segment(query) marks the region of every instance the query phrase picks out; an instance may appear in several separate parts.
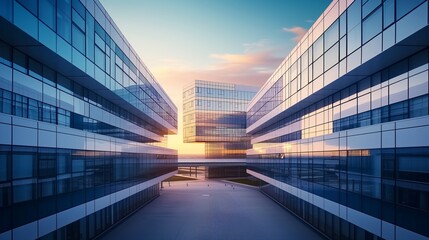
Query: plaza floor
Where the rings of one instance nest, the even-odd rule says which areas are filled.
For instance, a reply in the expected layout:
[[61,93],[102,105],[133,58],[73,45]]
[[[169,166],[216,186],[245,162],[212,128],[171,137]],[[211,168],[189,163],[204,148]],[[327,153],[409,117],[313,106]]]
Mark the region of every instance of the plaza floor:
[[152,202],[138,211],[119,225],[111,230],[100,238],[105,240],[118,239],[130,240],[135,239],[173,239],[177,240],[210,239],[245,239],[249,240],[256,239],[323,239],[323,237],[270,199],[254,188],[222,181],[212,181],[196,180],[165,183],[160,196]]

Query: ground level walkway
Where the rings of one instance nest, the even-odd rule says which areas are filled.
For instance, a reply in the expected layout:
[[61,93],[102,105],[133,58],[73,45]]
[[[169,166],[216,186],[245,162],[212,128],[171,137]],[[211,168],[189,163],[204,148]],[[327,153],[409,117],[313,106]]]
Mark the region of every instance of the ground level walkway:
[[245,239],[249,240],[256,239],[323,239],[319,234],[261,193],[258,189],[221,181],[208,181],[198,180],[196,181],[185,181],[165,183],[160,197],[156,199],[106,234],[101,238],[106,240],[115,239],[131,240],[136,239],[149,239],[166,240],[220,239],[224,240],[233,239]]

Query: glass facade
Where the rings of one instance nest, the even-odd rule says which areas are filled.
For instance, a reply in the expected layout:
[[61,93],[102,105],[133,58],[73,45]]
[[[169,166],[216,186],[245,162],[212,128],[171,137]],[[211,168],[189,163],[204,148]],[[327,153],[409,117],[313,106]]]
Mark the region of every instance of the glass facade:
[[177,151],[166,147],[166,135],[177,133],[177,109],[132,48],[99,2],[92,0],[5,0],[0,3],[0,130],[0,227],[0,239],[93,239],[148,202],[159,195],[160,182],[175,173],[177,169]]
[[386,0],[382,1],[362,0],[346,1],[333,1],[251,101],[247,113],[247,133],[251,135],[252,149],[247,151],[248,172],[268,183],[260,189],[330,238],[335,239],[428,239],[429,233],[424,223],[429,218],[427,204],[429,184],[427,177],[429,170],[428,140],[429,128],[429,79],[428,2],[423,0],[415,1]]
[[196,80],[189,86],[185,88],[183,93],[184,125],[184,142],[205,142],[205,158],[245,158],[246,154],[245,150],[250,148],[250,139],[246,132],[246,107],[248,103],[256,93],[256,88],[254,87],[215,82]]

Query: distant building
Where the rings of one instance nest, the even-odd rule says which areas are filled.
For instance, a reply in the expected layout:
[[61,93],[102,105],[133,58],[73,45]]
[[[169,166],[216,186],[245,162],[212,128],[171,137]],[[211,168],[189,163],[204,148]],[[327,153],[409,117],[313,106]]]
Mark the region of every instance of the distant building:
[[159,195],[161,181],[173,175],[177,169],[177,151],[163,147],[166,135],[177,133],[177,109],[132,48],[100,3],[92,0],[56,0],[22,1],[5,0],[0,2],[0,239],[93,239]]
[[252,136],[252,149],[248,151],[248,173],[269,183],[261,189],[331,239],[429,239],[429,149],[428,82],[429,50],[428,1],[422,0],[410,1],[398,0],[372,1],[356,0],[352,1],[334,0],[267,81],[249,105],[247,116],[247,133]]
[[[248,103],[254,96],[257,90],[255,87],[225,83],[196,80],[191,84],[183,89],[183,134],[185,143],[201,142],[205,143],[205,157],[208,159],[235,159],[246,158],[246,150],[250,148],[250,138],[246,133],[246,108]],[[211,168],[211,173],[220,172],[212,176],[220,176],[222,172],[230,171],[232,170],[219,169]],[[226,175],[235,175],[233,173]]]

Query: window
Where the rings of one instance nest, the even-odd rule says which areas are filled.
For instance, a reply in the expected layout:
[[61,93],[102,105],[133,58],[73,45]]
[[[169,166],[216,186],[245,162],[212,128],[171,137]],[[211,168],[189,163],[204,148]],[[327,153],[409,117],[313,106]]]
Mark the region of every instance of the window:
[[363,43],[365,43],[372,38],[382,31],[382,8],[379,8],[369,16],[363,21],[363,31],[362,35]]
[[56,28],[56,1],[54,0],[39,0],[39,17],[41,20],[42,21],[53,30],[57,29]]
[[74,47],[83,54],[85,54],[85,36],[83,32],[75,25],[73,23],[72,30],[72,43],[73,47]]

